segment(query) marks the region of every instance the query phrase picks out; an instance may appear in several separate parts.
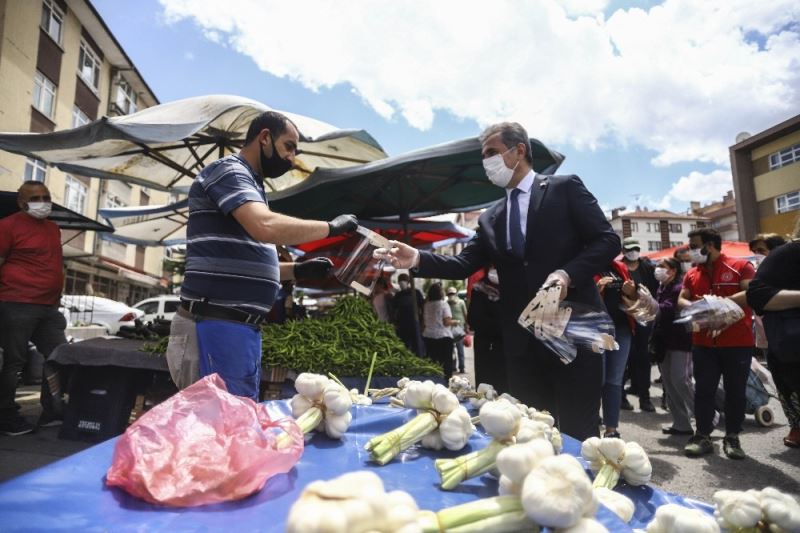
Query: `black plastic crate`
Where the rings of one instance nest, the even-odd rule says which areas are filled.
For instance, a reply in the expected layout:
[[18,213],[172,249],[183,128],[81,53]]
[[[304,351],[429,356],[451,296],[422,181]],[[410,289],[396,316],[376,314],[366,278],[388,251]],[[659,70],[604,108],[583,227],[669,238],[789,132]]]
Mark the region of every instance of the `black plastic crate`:
[[108,366],[77,366],[74,370],[69,383],[69,400],[66,406],[63,424],[59,433],[59,438],[92,442],[99,442],[121,434],[127,426],[136,397],[146,390],[148,384],[152,379],[152,371],[147,370]]

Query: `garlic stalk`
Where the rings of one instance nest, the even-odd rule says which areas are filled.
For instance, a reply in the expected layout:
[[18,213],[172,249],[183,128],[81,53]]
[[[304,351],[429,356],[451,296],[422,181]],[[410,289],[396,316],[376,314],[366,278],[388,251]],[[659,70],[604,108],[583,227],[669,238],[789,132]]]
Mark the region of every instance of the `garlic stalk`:
[[439,434],[424,440],[425,444],[435,449],[442,447],[452,450],[462,449],[475,429],[465,408],[460,405],[455,395],[442,385],[435,385],[430,381],[421,382],[412,381],[407,384],[404,402],[406,407],[418,409],[418,415],[412,420],[396,429],[373,438],[365,445],[365,449],[370,452],[370,458],[379,464],[384,465],[413,444],[422,440],[429,434],[435,431]]
[[630,522],[635,511],[635,505],[632,500],[622,494],[604,487],[594,488],[595,494],[601,504],[605,506],[619,517],[626,523]]
[[605,487],[613,490],[621,475],[628,484],[637,486],[646,484],[651,479],[652,467],[648,457],[640,445],[634,442],[626,442],[621,439],[591,437],[583,442],[581,448],[581,454],[589,463],[590,468],[596,474],[593,487]]

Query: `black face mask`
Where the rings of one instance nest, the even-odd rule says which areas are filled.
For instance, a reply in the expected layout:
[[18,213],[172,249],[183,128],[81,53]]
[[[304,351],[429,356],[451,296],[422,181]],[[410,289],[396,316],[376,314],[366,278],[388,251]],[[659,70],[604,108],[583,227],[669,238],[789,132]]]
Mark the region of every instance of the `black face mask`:
[[267,158],[264,153],[263,147],[260,147],[260,162],[263,175],[264,178],[276,178],[284,174],[290,170],[293,165],[291,161],[281,158],[279,155],[273,139],[272,142],[273,153],[271,157]]

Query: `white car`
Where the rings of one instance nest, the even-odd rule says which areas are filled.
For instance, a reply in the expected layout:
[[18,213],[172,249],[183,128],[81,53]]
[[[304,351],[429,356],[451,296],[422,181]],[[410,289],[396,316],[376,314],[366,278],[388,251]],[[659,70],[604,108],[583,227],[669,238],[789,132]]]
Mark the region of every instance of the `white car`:
[[149,323],[158,318],[171,321],[180,305],[180,298],[176,295],[171,295],[165,294],[143,300],[135,304],[134,308],[143,312],[144,314],[141,320],[145,323]]
[[101,297],[84,295],[62,295],[61,306],[68,321],[68,327],[80,324],[92,324],[104,326],[110,335],[117,334],[121,326],[135,327],[135,319],[142,317],[144,313],[140,310],[131,307],[124,303]]

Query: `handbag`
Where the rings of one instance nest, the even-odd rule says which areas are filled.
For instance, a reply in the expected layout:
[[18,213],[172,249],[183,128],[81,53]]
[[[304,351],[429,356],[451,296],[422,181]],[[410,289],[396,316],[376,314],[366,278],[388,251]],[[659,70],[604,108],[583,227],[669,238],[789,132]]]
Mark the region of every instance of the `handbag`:
[[765,312],[762,320],[768,343],[768,349],[780,360],[786,362],[800,362],[800,309],[789,309],[782,311]]
[[464,338],[464,346],[468,348],[472,346],[473,339],[473,335],[471,334],[467,334]]

